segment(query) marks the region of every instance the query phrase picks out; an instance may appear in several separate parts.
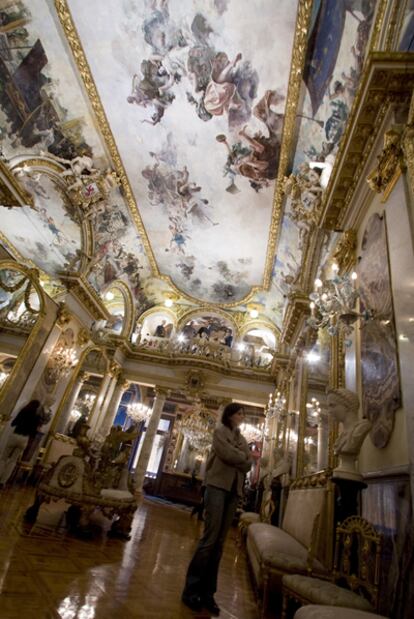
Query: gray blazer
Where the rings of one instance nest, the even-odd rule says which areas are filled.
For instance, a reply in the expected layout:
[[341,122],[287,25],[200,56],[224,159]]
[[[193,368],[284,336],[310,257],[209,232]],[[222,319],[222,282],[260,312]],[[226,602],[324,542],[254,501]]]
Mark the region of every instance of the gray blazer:
[[241,434],[238,428],[232,430],[221,423],[215,430],[213,436],[212,449],[207,462],[205,478],[205,485],[211,485],[229,491],[233,489],[234,483],[238,495],[242,497],[245,474],[250,470],[252,462],[251,454],[247,443],[245,439]]

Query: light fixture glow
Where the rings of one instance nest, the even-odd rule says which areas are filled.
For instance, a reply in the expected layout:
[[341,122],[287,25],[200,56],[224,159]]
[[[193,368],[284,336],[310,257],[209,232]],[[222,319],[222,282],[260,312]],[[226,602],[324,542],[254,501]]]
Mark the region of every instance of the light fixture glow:
[[255,319],[256,318],[259,316],[259,313],[257,309],[252,309],[251,311],[250,309],[250,314],[251,318]]
[[173,306],[173,300],[169,298],[167,298],[164,303],[165,306],[169,308]]
[[113,292],[109,291],[107,292],[106,292],[105,296],[106,300],[111,301],[113,300],[115,295],[114,294]]
[[315,363],[319,361],[320,361],[321,358],[319,354],[313,351],[309,351],[306,356],[307,361],[310,363]]

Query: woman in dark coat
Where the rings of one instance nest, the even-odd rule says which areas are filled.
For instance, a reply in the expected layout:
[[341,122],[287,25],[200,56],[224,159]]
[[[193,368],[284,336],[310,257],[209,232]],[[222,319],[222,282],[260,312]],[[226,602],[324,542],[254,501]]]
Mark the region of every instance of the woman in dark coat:
[[235,515],[238,501],[242,495],[245,475],[250,469],[252,461],[248,444],[240,433],[239,426],[244,418],[243,405],[236,403],[231,403],[224,408],[222,422],[216,429],[213,436],[212,448],[206,467],[204,505],[205,522],[203,535],[188,568],[184,590],[182,594],[182,601],[193,610],[199,610],[203,607],[213,614],[219,614],[220,610],[214,598],[217,587],[217,576],[225,539]]

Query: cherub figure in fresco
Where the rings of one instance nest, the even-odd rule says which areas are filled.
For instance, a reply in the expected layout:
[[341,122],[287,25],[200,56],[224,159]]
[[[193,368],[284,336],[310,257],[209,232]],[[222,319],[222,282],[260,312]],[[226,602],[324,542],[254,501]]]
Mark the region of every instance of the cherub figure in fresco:
[[228,156],[225,168],[225,174],[232,176],[239,174],[250,179],[251,186],[257,191],[266,186],[270,180],[276,178],[277,168],[280,151],[280,139],[283,122],[283,114],[275,112],[273,108],[285,98],[276,91],[268,90],[255,107],[253,112],[256,117],[263,122],[267,130],[267,136],[261,131],[257,132],[252,136],[247,131],[247,125],[238,132],[243,142],[239,141],[230,146],[225,135],[216,136],[217,141],[225,144],[228,151]]
[[230,61],[225,52],[218,52],[213,60],[210,80],[207,86],[204,97],[204,104],[205,108],[210,114],[220,116],[233,107],[237,107],[241,104],[234,81],[236,66],[242,57],[242,53],[238,53],[233,61]]
[[171,251],[175,251],[182,254],[185,254],[185,245],[186,241],[189,237],[185,233],[184,227],[182,225],[176,217],[170,217],[170,222],[169,229],[172,235],[170,242],[170,247]]
[[194,91],[203,93],[198,101],[191,93],[187,92],[187,100],[195,106],[199,117],[204,121],[208,121],[214,116],[222,116],[227,114],[230,129],[235,129],[250,118],[252,103],[256,95],[258,79],[257,72],[253,70],[249,62],[240,63],[242,57],[241,53],[237,54],[233,61],[229,59],[226,53],[222,51],[215,53],[213,48],[205,45],[201,46],[196,45],[189,51],[188,64],[188,74],[194,85]]
[[165,109],[174,101],[175,95],[170,90],[179,78],[176,74],[169,74],[167,70],[160,59],[152,57],[150,59],[142,61],[140,69],[142,77],[141,79],[136,73],[133,77],[131,93],[127,98],[128,103],[135,104],[145,108],[151,105],[154,109],[151,120],[145,119],[141,122],[146,122],[154,125],[159,123],[164,115]]

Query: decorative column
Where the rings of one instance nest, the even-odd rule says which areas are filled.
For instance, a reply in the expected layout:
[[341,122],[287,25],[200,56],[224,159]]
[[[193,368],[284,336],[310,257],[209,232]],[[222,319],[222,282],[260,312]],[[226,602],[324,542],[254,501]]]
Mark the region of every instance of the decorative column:
[[91,427],[90,435],[95,436],[101,415],[103,411],[105,401],[111,382],[114,378],[109,374],[105,374],[102,379],[101,385],[88,421]]
[[146,431],[143,438],[143,442],[136,468],[135,473],[135,484],[137,493],[142,493],[142,488],[154,440],[156,434],[163,409],[167,394],[167,390],[157,386],[155,390],[155,396],[151,416],[149,419]]
[[73,387],[72,392],[68,399],[67,403],[63,403],[63,409],[56,421],[55,427],[52,420],[50,431],[60,433],[64,433],[68,423],[70,415],[75,404],[84,383],[90,375],[86,372],[81,371],[76,378]]
[[105,416],[101,425],[99,431],[102,436],[106,436],[110,430],[113,424],[115,418],[118,411],[119,406],[124,393],[130,386],[130,382],[126,380],[124,375],[120,374],[117,379],[117,381],[110,401],[107,408]]

